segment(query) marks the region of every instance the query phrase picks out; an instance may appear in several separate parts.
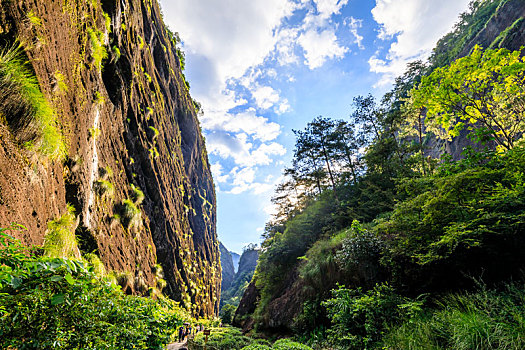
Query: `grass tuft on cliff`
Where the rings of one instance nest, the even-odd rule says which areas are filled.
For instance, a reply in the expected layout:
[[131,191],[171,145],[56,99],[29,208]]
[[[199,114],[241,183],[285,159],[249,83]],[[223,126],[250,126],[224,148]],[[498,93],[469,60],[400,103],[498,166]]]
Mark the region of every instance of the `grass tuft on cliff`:
[[108,57],[108,53],[104,44],[104,33],[88,28],[87,33],[89,37],[91,51],[90,53],[93,60],[93,65],[100,71],[102,68],[102,61]]
[[9,128],[21,144],[28,148],[33,149],[53,160],[63,159],[66,154],[66,147],[63,136],[59,128],[55,113],[40,89],[38,82],[20,45],[14,45],[0,51],[0,118]]
[[80,255],[75,234],[75,230],[77,225],[74,207],[68,204],[67,208],[67,212],[59,218],[48,223],[48,229],[45,234],[43,247],[45,256],[60,258],[79,258]]
[[114,190],[115,192],[114,185],[110,182],[106,180],[100,179],[95,181],[94,186],[95,193],[103,200],[107,200],[111,199],[114,195]]
[[140,210],[135,203],[135,202],[129,199],[124,199],[119,208],[119,218],[123,226],[127,229],[140,227],[142,221],[141,214]]

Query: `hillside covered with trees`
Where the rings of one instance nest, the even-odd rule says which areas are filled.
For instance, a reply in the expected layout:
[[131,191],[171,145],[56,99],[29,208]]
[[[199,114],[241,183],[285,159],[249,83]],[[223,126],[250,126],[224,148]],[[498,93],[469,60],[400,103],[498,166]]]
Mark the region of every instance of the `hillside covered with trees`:
[[295,336],[313,346],[347,349],[387,348],[392,349],[479,349],[523,348],[524,311],[522,307],[525,234],[524,170],[525,166],[525,61],[520,47],[523,43],[522,16],[523,4],[518,1],[474,1],[460,19],[453,31],[440,40],[428,62],[414,62],[380,101],[370,95],[354,97],[351,116],[342,120],[318,116],[301,129],[294,131],[296,139],[293,162],[285,171],[285,181],[278,186],[273,201],[279,211],[266,226],[262,251],[254,277],[237,310],[234,323],[248,331]]

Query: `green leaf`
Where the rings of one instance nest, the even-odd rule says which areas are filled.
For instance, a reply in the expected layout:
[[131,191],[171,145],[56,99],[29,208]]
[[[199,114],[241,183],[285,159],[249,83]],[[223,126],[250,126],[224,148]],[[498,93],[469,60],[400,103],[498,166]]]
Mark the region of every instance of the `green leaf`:
[[63,277],[59,275],[55,275],[51,277],[50,280],[54,282],[56,282],[61,280],[65,277]]
[[65,299],[65,295],[63,294],[57,294],[52,297],[51,302],[52,305],[58,305],[63,303]]
[[22,284],[23,280],[21,278],[13,276],[11,276],[11,279],[10,284],[12,288],[16,289]]
[[71,285],[75,284],[75,279],[70,275],[72,274],[68,274],[63,278]]

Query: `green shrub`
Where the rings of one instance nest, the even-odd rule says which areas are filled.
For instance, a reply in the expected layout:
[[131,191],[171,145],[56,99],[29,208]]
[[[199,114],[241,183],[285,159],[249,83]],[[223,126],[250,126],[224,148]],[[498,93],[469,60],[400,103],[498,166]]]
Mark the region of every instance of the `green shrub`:
[[389,324],[398,322],[404,318],[405,314],[409,314],[421,306],[419,302],[412,303],[407,299],[396,294],[391,286],[384,284],[379,284],[372,290],[365,293],[358,289],[354,290],[348,289],[343,286],[333,290],[333,297],[322,303],[327,309],[332,326],[328,331],[330,341],[338,345],[351,349],[361,349],[373,347],[380,339]]
[[[240,349],[253,343],[254,343],[254,340],[248,337],[244,336],[240,330],[236,328],[230,327],[223,327],[219,328],[211,328],[211,333],[209,337],[206,345],[212,348],[234,350]],[[196,335],[194,339],[196,345],[204,346],[205,335],[201,332]]]
[[92,267],[92,271],[96,276],[101,277],[105,277],[107,273],[104,265],[97,254],[93,253],[86,253],[88,254],[83,254],[83,259]]
[[286,339],[280,339],[275,342],[272,348],[272,349],[279,350],[312,350],[312,348],[306,345]]
[[253,344],[246,346],[241,349],[242,350],[271,350],[271,347],[267,345],[263,344]]
[[183,311],[173,302],[165,299],[155,300],[139,297],[125,296],[117,286],[100,279],[94,274],[92,267],[87,267],[81,261],[57,258],[37,257],[8,235],[5,229],[0,230],[0,349],[164,349],[171,336],[182,323]]
[[233,319],[234,313],[235,315],[236,306],[229,304],[225,304],[221,309],[221,320],[223,323],[224,324],[231,324]]
[[79,259],[80,255],[75,234],[75,230],[77,226],[77,222],[74,209],[71,205],[67,205],[67,212],[59,218],[48,223],[48,228],[45,234],[43,248],[45,255],[49,257],[71,258],[75,257]]
[[62,159],[66,153],[66,147],[63,136],[59,129],[56,116],[52,108],[39,88],[39,84],[20,46],[12,46],[4,49],[0,52],[0,118],[6,122],[9,128],[21,143],[30,149],[34,149],[53,160]]

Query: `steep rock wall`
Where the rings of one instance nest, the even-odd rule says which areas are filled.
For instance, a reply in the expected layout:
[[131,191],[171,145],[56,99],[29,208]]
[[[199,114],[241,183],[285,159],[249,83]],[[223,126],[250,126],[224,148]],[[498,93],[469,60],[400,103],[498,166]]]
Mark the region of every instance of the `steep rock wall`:
[[221,257],[222,278],[221,287],[221,293],[226,290],[230,287],[233,281],[235,274],[235,270],[234,268],[232,256],[225,246],[219,241],[219,245]]
[[[41,89],[55,110],[68,147],[66,161],[50,161],[20,146],[5,124],[0,127],[0,223],[3,227],[15,221],[28,229],[17,234],[26,244],[42,244],[48,221],[63,215],[67,203],[73,204],[80,219],[76,233],[83,251],[97,251],[108,270],[131,271],[139,283],[131,283],[128,290],[144,294],[148,286],[155,285],[154,264],[162,264],[167,285],[165,293],[191,307],[195,315],[208,316],[218,312],[221,272],[216,232],[215,193],[209,165],[194,106],[185,83],[175,45],[165,29],[159,7],[155,0],[88,1],[74,0],[25,0],[15,1],[3,0],[0,12],[0,34],[3,46],[10,45],[14,37],[21,42],[36,74]],[[144,201],[138,206],[141,212],[141,224],[130,227],[118,219],[124,200],[133,196],[132,183],[144,192]],[[108,197],[96,193],[96,183],[102,177],[114,185],[114,195]],[[108,57],[99,65],[99,44],[107,49]]]

